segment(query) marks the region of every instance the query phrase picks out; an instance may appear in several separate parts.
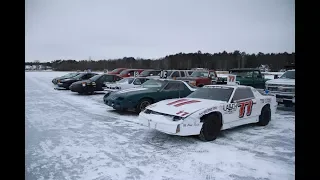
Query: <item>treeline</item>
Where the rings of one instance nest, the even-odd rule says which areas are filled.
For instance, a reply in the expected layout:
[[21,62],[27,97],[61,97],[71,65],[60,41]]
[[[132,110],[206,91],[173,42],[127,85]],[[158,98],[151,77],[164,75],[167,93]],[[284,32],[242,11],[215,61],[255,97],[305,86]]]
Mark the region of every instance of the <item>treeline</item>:
[[236,51],[229,53],[225,51],[221,53],[216,53],[212,54],[199,51],[196,53],[180,53],[166,56],[166,57],[158,59],[144,59],[129,57],[125,57],[121,59],[99,60],[91,61],[93,60],[82,60],[78,61],[74,60],[55,60],[51,62],[40,63],[39,61],[31,62],[26,62],[26,65],[38,65],[40,64],[50,66],[55,70],[60,71],[69,71],[90,69],[94,71],[105,70],[110,70],[121,67],[128,68],[139,68],[146,69],[150,68],[155,69],[188,69],[200,67],[218,70],[228,70],[232,68],[241,68],[239,67],[254,68],[259,67],[261,64],[268,65],[272,71],[277,71],[284,68],[287,64],[295,63],[295,53],[271,53],[266,54],[262,53],[254,54],[247,54],[244,52]]

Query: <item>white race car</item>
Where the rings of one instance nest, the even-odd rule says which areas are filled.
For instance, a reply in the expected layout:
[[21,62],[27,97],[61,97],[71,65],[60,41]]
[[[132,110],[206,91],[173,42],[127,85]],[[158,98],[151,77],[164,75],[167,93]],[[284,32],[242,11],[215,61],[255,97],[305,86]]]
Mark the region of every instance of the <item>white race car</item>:
[[200,140],[211,141],[216,139],[220,131],[245,124],[256,123],[259,125],[264,126],[268,124],[271,119],[271,115],[275,112],[277,107],[276,98],[271,95],[264,95],[260,93],[254,88],[249,86],[237,85],[235,80],[235,76],[232,78],[234,82],[231,86],[229,80],[232,75],[229,75],[228,80],[228,85],[208,85],[198,89],[185,98],[164,100],[146,107],[146,109],[139,114],[139,118],[144,126],[169,134],[182,136],[199,135]]
[[106,83],[105,86],[107,86],[103,89],[106,91],[117,91],[132,88],[136,87],[140,87],[142,84],[148,80],[149,80],[149,78],[143,77],[127,77],[129,78],[124,78],[119,81],[118,81],[115,83]]

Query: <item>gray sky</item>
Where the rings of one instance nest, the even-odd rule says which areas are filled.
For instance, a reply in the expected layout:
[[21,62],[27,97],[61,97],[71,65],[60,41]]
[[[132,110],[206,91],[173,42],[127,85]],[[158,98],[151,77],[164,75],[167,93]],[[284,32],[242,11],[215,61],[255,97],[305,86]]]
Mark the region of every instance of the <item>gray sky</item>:
[[78,60],[92,58],[93,60],[126,57],[157,58],[181,52],[194,52],[199,51],[212,53],[224,51],[231,52],[235,50],[245,51],[246,53],[295,52],[295,10],[294,0],[26,0],[26,61],[51,61],[57,59],[73,59]]

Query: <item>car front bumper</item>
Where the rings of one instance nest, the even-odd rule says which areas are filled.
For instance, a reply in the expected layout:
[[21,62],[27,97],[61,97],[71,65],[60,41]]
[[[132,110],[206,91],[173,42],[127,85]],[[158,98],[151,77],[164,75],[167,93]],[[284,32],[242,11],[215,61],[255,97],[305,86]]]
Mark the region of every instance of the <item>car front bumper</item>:
[[137,103],[132,101],[124,100],[110,99],[112,98],[106,97],[108,98],[104,98],[104,103],[109,106],[117,110],[134,109],[137,105]]
[[202,127],[202,123],[193,123],[199,120],[195,119],[189,118],[183,120],[175,121],[174,122],[171,118],[173,117],[167,117],[162,115],[150,114],[146,114],[145,111],[144,111],[139,114],[139,120],[143,126],[149,127],[149,129],[153,129],[167,134],[181,136],[199,135],[200,131]]

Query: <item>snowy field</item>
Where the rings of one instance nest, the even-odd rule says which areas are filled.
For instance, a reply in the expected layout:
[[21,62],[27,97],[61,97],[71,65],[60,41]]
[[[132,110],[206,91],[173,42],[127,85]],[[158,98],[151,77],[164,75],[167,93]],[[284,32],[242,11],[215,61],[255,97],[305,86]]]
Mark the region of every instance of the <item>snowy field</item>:
[[26,72],[25,79],[25,143],[26,147],[25,152],[25,174],[27,180],[125,180],[123,179],[134,180],[140,179],[147,180],[230,180],[234,179],[247,180],[291,180],[295,178],[295,118],[294,111],[280,107],[268,126],[260,127],[253,125],[248,125],[229,130],[223,131],[218,139],[212,142],[203,142],[194,137],[181,137],[167,135],[147,128],[140,125],[135,113],[118,113],[102,103],[103,94],[97,94],[88,96],[61,90],[54,90],[51,81],[54,77],[66,74],[66,72]]

